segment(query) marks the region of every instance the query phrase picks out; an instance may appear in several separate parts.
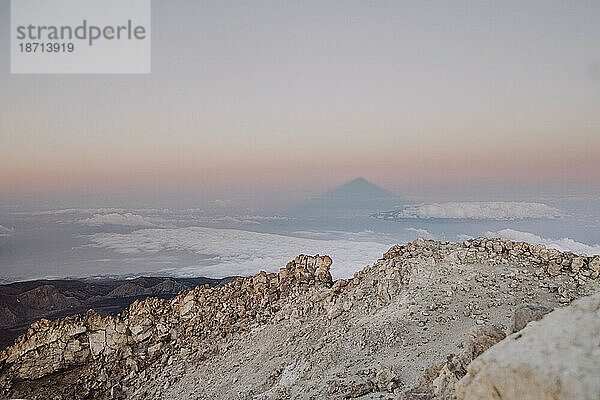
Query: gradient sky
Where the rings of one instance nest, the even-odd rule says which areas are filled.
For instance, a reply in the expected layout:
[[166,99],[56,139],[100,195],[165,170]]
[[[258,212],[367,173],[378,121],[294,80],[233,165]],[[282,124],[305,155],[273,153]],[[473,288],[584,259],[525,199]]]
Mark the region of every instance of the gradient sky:
[[262,190],[291,193],[314,190],[363,176],[398,192],[446,187],[526,187],[547,185],[565,191],[600,188],[600,3],[596,1],[270,1],[215,1],[155,0],[152,4],[152,75],[11,75],[9,57],[9,1],[0,2],[0,195],[13,197],[27,194],[77,196],[86,193],[178,193],[195,190],[214,197]]

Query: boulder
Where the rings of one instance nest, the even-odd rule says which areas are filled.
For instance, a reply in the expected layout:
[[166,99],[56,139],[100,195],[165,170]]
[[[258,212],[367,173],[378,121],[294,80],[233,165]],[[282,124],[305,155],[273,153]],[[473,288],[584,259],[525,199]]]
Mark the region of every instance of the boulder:
[[580,269],[584,266],[584,258],[580,256],[580,257],[574,257],[571,263],[571,269],[573,273],[578,273]]
[[571,306],[553,311],[540,321],[528,324],[523,330],[513,334],[490,349],[472,362],[467,368],[467,375],[460,380],[456,387],[456,396],[458,400],[541,400],[545,399],[560,400],[596,400],[600,398],[600,348],[598,340],[600,336],[600,293],[575,301]]
[[551,309],[539,305],[531,304],[519,306],[513,313],[510,320],[508,332],[509,334],[517,332],[523,329],[529,322],[534,321],[540,320],[544,315],[552,311]]

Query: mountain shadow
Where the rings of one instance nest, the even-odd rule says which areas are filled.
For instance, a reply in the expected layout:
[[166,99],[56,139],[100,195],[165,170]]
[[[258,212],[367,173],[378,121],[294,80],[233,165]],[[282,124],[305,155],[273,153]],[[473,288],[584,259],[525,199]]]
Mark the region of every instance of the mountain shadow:
[[363,178],[357,178],[317,197],[311,199],[295,210],[294,214],[305,216],[366,216],[378,211],[392,209],[402,207],[408,203],[399,196],[372,183]]

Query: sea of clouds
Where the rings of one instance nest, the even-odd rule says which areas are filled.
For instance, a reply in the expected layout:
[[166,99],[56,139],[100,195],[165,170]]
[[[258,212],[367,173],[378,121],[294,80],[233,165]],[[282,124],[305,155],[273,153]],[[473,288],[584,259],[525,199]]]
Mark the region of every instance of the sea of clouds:
[[78,224],[96,227],[106,225],[114,225],[136,227],[162,227],[166,222],[164,219],[158,218],[145,217],[141,215],[126,212],[126,213],[95,214],[91,217],[87,218],[83,218],[77,221]]
[[253,215],[249,214],[233,215],[224,215],[201,209],[189,209],[147,208],[134,209],[114,208],[71,208],[67,209],[50,210],[31,212],[18,212],[14,215],[26,215],[32,217],[44,216],[55,217],[62,216],[61,220],[55,222],[66,224],[75,224],[93,227],[111,226],[159,228],[174,228],[181,225],[204,224],[230,224],[259,225],[266,222],[294,220],[294,217],[274,215]]
[[350,277],[357,271],[381,257],[394,243],[383,244],[378,242],[342,239],[332,240],[321,240],[266,233],[262,233],[233,229],[219,229],[204,227],[187,227],[174,229],[143,229],[124,234],[114,233],[99,233],[90,235],[89,239],[93,246],[109,249],[122,254],[132,255],[155,254],[162,252],[183,252],[210,258],[197,265],[185,266],[177,269],[177,276],[202,276],[221,277],[229,275],[249,275],[261,270],[276,271],[299,254],[328,254],[334,261],[331,271],[335,279]]
[[506,220],[515,220],[533,218],[555,218],[563,216],[563,213],[558,209],[542,203],[528,202],[448,202],[441,203],[410,205],[399,211],[394,213],[394,217],[400,219],[411,218],[428,219],[432,218],[447,219],[473,219]]
[[[543,203],[515,202],[452,202],[415,205],[394,212],[399,221],[410,221],[408,227],[396,222],[382,221],[372,229],[360,224],[346,230],[328,230],[322,221],[298,220],[288,216],[234,215],[221,215],[198,209],[133,209],[111,208],[49,210],[31,213],[17,213],[30,223],[38,221],[42,225],[30,224],[26,230],[44,226],[51,235],[53,224],[80,226],[72,231],[74,240],[79,242],[73,248],[81,259],[76,265],[84,265],[87,259],[106,258],[106,264],[116,264],[127,261],[131,267],[129,273],[162,273],[180,276],[203,276],[220,277],[234,275],[251,275],[261,270],[276,271],[299,254],[329,254],[334,261],[332,272],[334,278],[347,278],[365,266],[374,262],[393,245],[420,237],[436,240],[464,240],[472,235],[504,238],[541,244],[563,251],[571,251],[578,254],[600,254],[600,245],[582,243],[568,237],[568,233],[558,238],[528,232],[527,218],[545,218],[547,222],[571,223],[569,215]],[[0,236],[4,239],[15,235],[15,228],[0,225]],[[282,231],[280,226],[283,221],[290,221],[283,226],[302,229]],[[104,268],[97,264],[92,274],[102,274]],[[465,225],[461,219],[474,219],[475,224]],[[440,224],[431,219],[448,219]],[[24,234],[17,224],[19,235]],[[85,248],[96,249],[88,253]],[[270,233],[252,232],[258,230]]]

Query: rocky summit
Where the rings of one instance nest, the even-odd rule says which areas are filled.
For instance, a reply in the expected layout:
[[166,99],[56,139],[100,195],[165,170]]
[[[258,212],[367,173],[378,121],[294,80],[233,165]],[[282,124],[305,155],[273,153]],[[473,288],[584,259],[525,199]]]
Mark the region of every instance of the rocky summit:
[[460,243],[420,240],[392,247],[381,259],[357,272],[352,279],[333,281],[330,273],[331,257],[299,255],[278,273],[263,273],[238,279],[221,287],[199,286],[169,299],[149,298],[136,302],[115,316],[101,316],[93,311],[52,321],[41,319],[0,354],[0,386],[3,398],[52,399],[395,399],[413,400],[430,399],[600,399],[600,297],[599,290],[600,258],[576,255],[522,242],[480,238]]

